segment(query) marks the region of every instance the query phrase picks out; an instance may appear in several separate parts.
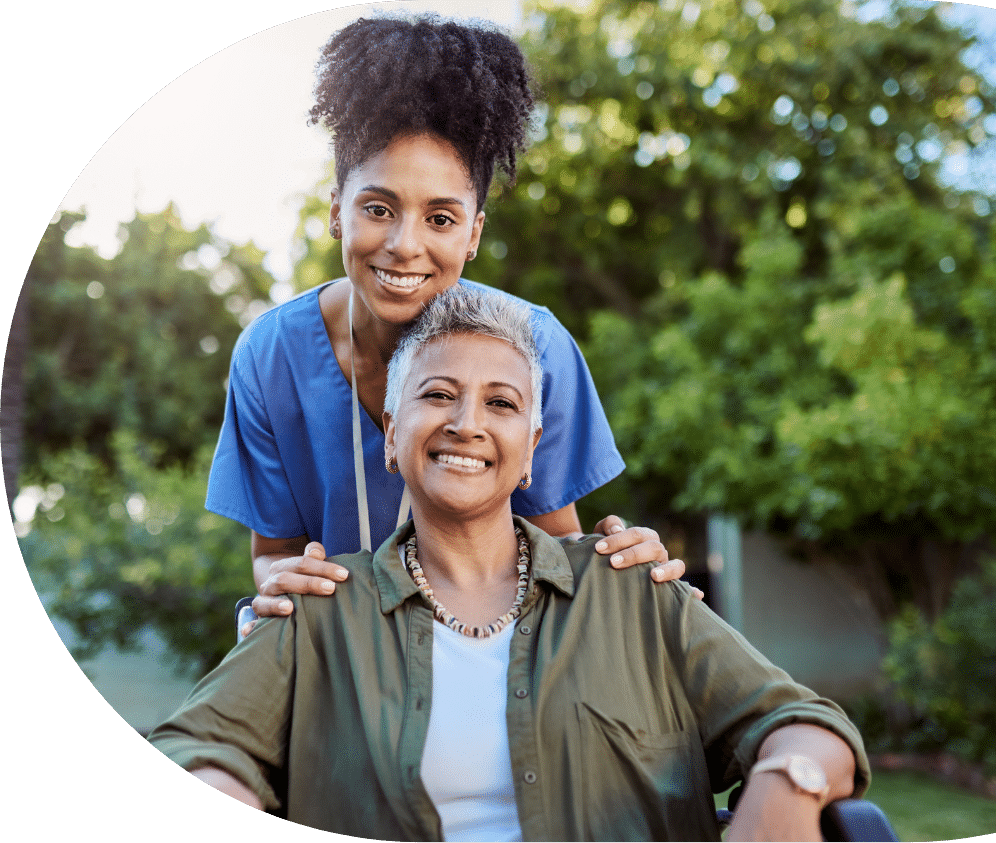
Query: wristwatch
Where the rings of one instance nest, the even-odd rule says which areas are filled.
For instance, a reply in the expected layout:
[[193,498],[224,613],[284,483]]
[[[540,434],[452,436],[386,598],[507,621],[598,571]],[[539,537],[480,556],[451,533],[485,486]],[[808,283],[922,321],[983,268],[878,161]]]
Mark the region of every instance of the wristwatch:
[[809,758],[799,755],[783,755],[761,761],[754,765],[750,772],[750,777],[757,773],[772,771],[783,773],[789,780],[798,792],[812,795],[822,802],[829,791],[829,786],[824,772],[819,765]]

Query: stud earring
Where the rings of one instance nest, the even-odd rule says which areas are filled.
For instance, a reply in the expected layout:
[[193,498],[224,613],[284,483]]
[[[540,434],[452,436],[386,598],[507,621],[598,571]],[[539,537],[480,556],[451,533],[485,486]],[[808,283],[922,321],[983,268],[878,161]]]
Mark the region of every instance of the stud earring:
[[335,221],[330,228],[330,232],[331,236],[335,239],[341,239],[341,232],[339,222]]
[[476,250],[470,250],[467,254],[467,261],[471,261],[475,259],[477,254]]
[[526,473],[519,482],[518,486],[520,489],[525,490],[529,488],[531,484],[531,475],[528,473]]
[[395,459],[391,458],[392,459],[387,460],[385,465],[386,469],[389,473],[396,474],[399,472],[399,468]]

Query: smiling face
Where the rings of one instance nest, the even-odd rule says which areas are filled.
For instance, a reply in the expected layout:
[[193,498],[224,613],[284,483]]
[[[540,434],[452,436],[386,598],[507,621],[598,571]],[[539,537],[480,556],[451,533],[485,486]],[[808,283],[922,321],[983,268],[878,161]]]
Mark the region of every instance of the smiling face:
[[377,319],[397,326],[412,322],[428,299],[458,282],[469,252],[477,252],[485,214],[477,210],[476,193],[460,158],[450,144],[431,135],[399,136],[387,148],[351,171],[342,187],[332,191],[331,223],[341,231],[344,267],[360,300]]
[[532,453],[541,432],[532,433],[530,419],[532,402],[530,368],[524,357],[505,341],[482,335],[458,334],[446,336],[428,343],[416,356],[399,400],[396,420],[385,412],[386,457],[395,458],[413,496],[413,502],[423,513],[464,518],[510,512],[510,497],[523,475],[531,470]]

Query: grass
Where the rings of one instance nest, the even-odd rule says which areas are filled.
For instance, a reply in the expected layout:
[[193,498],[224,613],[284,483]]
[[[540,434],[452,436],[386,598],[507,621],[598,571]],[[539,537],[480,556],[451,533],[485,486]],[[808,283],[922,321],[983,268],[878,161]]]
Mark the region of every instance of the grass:
[[[941,783],[927,776],[912,772],[874,771],[871,787],[865,797],[879,806],[889,819],[900,841],[944,841],[996,834],[996,802],[955,787]],[[716,796],[717,807],[726,807],[728,793]]]
[[866,797],[884,810],[901,841],[941,841],[996,834],[996,801],[975,795],[959,788],[941,783],[927,776],[913,772],[874,771],[871,786]]

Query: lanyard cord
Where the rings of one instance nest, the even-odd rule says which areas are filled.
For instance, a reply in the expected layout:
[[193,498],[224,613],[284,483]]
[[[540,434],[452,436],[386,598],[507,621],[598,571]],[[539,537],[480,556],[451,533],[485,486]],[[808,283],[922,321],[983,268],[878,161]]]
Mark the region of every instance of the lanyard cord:
[[[372,551],[367,493],[366,486],[360,415],[353,351],[352,330],[353,292],[351,288],[348,306],[348,329],[350,344],[350,357],[352,400],[352,432],[354,465],[361,550]],[[405,483],[399,509],[396,528],[401,526],[409,517],[410,503],[410,491]]]

